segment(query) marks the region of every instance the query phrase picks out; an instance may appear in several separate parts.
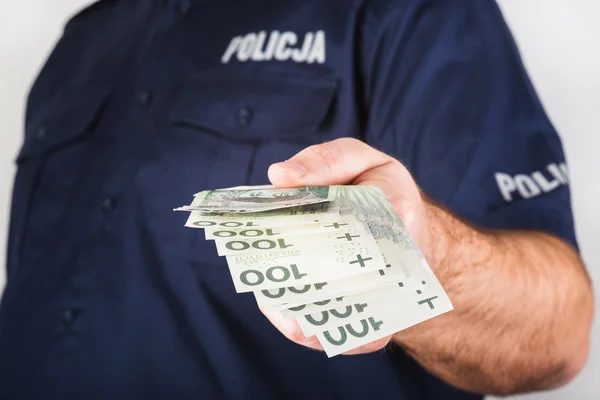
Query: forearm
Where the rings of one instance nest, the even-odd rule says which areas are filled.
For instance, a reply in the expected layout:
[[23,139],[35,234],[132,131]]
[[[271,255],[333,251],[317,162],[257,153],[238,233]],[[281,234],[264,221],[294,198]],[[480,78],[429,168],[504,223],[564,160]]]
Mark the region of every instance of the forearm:
[[[392,340],[411,354],[426,368],[451,384],[473,392],[501,394],[548,388],[564,383],[574,376],[586,361],[593,303],[590,283],[580,260],[575,251],[561,241],[545,234],[533,232],[486,231],[472,228],[425,199],[409,172],[400,162],[354,139],[345,138],[308,147],[287,161],[272,165],[269,170],[269,177],[274,186],[283,187],[342,184],[350,183],[377,186],[383,191],[395,210],[405,223],[450,297],[455,310],[395,334]],[[314,348],[320,348],[302,334],[298,325],[271,318],[282,333],[295,342]],[[373,352],[386,345],[389,337],[353,350],[353,354]]]
[[559,385],[572,377],[585,361],[593,309],[592,292],[588,278],[579,258],[569,246],[551,236],[535,232],[483,231],[470,227],[434,205],[427,205],[430,230],[429,262],[451,299],[455,309],[451,312],[396,334],[394,340],[429,370],[456,386],[475,392],[501,394],[548,388]]

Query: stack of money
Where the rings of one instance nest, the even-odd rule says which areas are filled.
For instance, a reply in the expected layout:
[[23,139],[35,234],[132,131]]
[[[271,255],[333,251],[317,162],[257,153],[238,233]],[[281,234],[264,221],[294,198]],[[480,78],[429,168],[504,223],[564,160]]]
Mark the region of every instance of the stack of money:
[[332,186],[326,187],[274,188],[270,186],[253,186],[199,192],[194,198],[193,203],[175,210],[191,212],[185,226],[204,229],[206,238],[215,242],[218,255],[225,256],[237,293],[253,292],[259,306],[267,312],[279,312],[285,319],[296,319],[305,336],[316,336],[329,357],[334,356],[395,333],[451,310],[452,304],[383,192],[374,186]]

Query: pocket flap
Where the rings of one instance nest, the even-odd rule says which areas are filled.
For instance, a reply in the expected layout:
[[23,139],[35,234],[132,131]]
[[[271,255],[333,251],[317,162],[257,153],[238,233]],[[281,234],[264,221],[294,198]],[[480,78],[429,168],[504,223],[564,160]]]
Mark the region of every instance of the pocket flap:
[[76,140],[90,130],[109,92],[107,87],[86,87],[81,89],[76,93],[64,93],[51,100],[45,108],[30,122],[25,135],[25,140],[17,157],[17,162],[49,152],[66,143]]
[[316,131],[325,118],[336,91],[336,80],[331,78],[322,78],[258,77],[253,78],[227,77],[219,76],[196,79],[185,89],[170,113],[171,123],[182,124],[210,131],[217,134],[236,139],[259,139],[300,137]]

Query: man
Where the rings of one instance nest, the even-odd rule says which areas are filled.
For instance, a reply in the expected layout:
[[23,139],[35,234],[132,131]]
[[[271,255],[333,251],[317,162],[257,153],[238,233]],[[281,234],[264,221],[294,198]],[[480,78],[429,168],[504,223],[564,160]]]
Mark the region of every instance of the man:
[[[18,157],[8,252],[8,281],[0,312],[0,398],[7,399],[257,399],[276,398],[479,399],[483,393],[506,394],[559,387],[573,378],[586,362],[593,309],[591,286],[578,254],[571,211],[566,166],[560,141],[534,93],[497,5],[491,0],[245,0],[147,1],[102,0],[73,18],[29,93],[25,141]],[[313,338],[305,338],[294,324],[260,313],[252,296],[236,294],[225,264],[198,231],[182,227],[187,216],[170,211],[201,189],[268,183],[267,178],[278,187],[342,184],[369,184],[381,187],[407,226],[454,304],[451,312],[341,356],[327,359]]]

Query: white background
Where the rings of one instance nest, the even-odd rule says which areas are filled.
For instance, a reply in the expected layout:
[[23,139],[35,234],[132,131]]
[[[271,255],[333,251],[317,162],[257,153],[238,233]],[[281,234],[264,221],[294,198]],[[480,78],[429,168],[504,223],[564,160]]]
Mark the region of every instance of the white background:
[[[562,136],[570,169],[577,231],[584,258],[595,282],[600,280],[600,149],[600,136],[598,129],[600,122],[600,0],[500,0],[503,10],[517,40],[529,72],[549,115]],[[23,108],[27,91],[34,77],[58,36],[67,17],[90,1],[86,0],[21,0],[3,1],[0,7],[0,243],[5,243],[9,209],[9,200],[14,170],[13,161],[22,137]],[[585,369],[575,381],[561,390],[525,397],[540,400],[566,399],[589,400],[600,398],[600,326],[596,319],[591,357]],[[0,255],[0,288],[4,287],[4,251]]]

